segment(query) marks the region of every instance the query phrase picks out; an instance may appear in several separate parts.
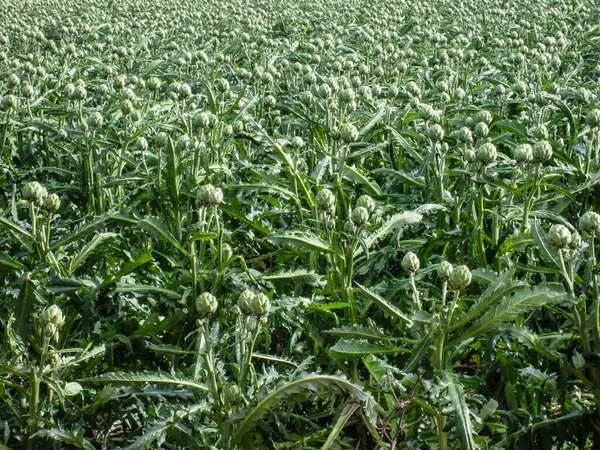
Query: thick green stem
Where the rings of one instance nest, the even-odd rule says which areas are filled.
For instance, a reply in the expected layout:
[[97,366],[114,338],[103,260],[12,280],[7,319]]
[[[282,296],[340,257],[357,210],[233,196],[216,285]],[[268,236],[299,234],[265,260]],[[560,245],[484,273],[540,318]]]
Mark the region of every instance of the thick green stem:
[[249,343],[248,349],[245,355],[245,358],[242,370],[240,375],[239,384],[242,391],[245,391],[246,384],[246,380],[251,363],[253,352],[254,346],[257,339],[260,328],[262,317],[258,316],[256,320],[256,325],[252,336]]
[[530,212],[533,206],[534,200],[534,196],[538,189],[539,173],[539,165],[537,165],[534,170],[533,181],[531,188],[525,203],[524,208],[523,218],[520,229],[520,234],[523,234],[527,230]]
[[204,339],[206,347],[206,351],[203,355],[204,362],[208,373],[209,382],[215,401],[219,401],[219,396],[218,385],[216,380],[216,376],[214,370],[213,347],[210,343],[210,324],[208,316],[204,322]]

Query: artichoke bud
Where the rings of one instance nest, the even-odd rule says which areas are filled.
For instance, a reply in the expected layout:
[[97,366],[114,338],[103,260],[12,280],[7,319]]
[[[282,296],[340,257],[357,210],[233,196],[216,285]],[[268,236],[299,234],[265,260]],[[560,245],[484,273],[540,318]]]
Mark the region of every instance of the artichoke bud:
[[252,310],[250,305],[255,295],[252,291],[246,290],[238,297],[238,306],[242,313],[246,315],[251,315]]
[[563,249],[567,247],[571,242],[571,234],[567,227],[563,225],[559,224],[551,225],[548,235],[548,240],[551,245],[557,249]]
[[520,163],[530,162],[533,158],[533,147],[529,144],[521,144],[516,147],[514,151],[514,156],[516,161]]
[[457,290],[463,289],[471,284],[472,279],[472,275],[469,269],[466,265],[462,265],[455,268],[452,272],[449,278],[450,284]]
[[196,202],[196,207],[204,207],[215,206],[223,202],[223,193],[220,188],[216,188],[211,184],[201,186],[198,190]]
[[60,200],[57,194],[51,194],[44,200],[43,205],[43,207],[47,212],[52,213],[56,212],[59,209],[60,205]]
[[165,132],[161,131],[162,132],[157,133],[156,137],[156,141],[159,146],[164,147],[168,144],[169,139],[167,134]]
[[359,133],[357,129],[353,124],[348,123],[344,125],[343,126],[340,131],[340,136],[343,141],[347,143],[351,143],[356,141],[359,137]]
[[453,271],[453,267],[451,263],[447,261],[442,261],[438,266],[437,272],[439,277],[443,280],[448,280],[452,275]]
[[316,196],[316,201],[318,206],[328,214],[333,214],[335,211],[335,195],[330,190],[325,188],[320,191]]
[[441,141],[444,137],[444,129],[438,124],[434,124],[427,129],[427,133],[430,139],[431,139],[436,142],[437,142]]
[[486,123],[482,121],[477,123],[474,130],[476,136],[480,138],[482,138],[487,137],[489,133],[489,129],[487,124]]
[[577,232],[575,232],[571,234],[571,241],[569,245],[570,249],[577,249],[581,246],[582,240],[581,235]]
[[368,223],[369,219],[369,214],[368,210],[364,207],[360,206],[357,206],[352,212],[351,218],[353,223],[360,227],[365,225]]
[[582,215],[579,221],[579,226],[582,231],[591,234],[597,234],[600,230],[600,214],[596,213],[592,211],[588,211]]
[[357,200],[356,206],[360,207],[364,207],[369,213],[370,214],[374,212],[376,205],[375,201],[374,199],[367,195],[361,195]]
[[410,273],[414,273],[418,270],[420,266],[420,262],[416,254],[412,252],[406,253],[401,262],[402,268],[406,271]]
[[533,147],[533,156],[536,161],[542,163],[540,162],[548,161],[552,156],[553,152],[551,144],[547,141],[543,140],[535,143]]
[[208,292],[205,292],[196,298],[196,309],[199,314],[204,316],[205,315],[207,316],[212,314],[216,311],[218,304],[217,300],[215,296]]
[[27,201],[41,205],[43,201],[47,196],[47,192],[46,188],[42,186],[39,182],[33,181],[25,185],[23,189],[23,196]]
[[50,305],[41,313],[40,318],[40,322],[45,331],[48,324],[54,324],[55,330],[61,328],[64,324],[64,317],[62,312],[58,306],[54,305]]
[[462,142],[467,144],[471,144],[473,142],[473,138],[471,130],[467,127],[466,126],[461,128],[458,132],[458,139]]
[[256,316],[263,316],[269,312],[271,307],[269,299],[265,294],[261,293],[253,296],[250,302],[250,309],[251,315]]
[[238,404],[241,399],[241,393],[240,389],[238,385],[234,383],[226,383],[224,386],[224,391],[227,402],[231,405]]
[[491,163],[495,161],[497,156],[497,152],[496,148],[493,144],[489,143],[485,143],[477,148],[476,153],[476,157],[478,161],[485,165]]

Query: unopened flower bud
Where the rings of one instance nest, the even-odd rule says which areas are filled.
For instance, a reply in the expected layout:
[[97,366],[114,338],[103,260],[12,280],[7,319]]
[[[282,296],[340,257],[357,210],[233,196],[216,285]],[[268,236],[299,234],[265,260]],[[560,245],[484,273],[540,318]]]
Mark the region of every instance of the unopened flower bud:
[[40,321],[41,325],[45,328],[47,324],[52,324],[58,328],[61,328],[64,324],[64,317],[62,312],[57,305],[50,305],[41,313],[40,317]]
[[489,164],[495,161],[497,157],[497,151],[495,146],[491,143],[485,143],[477,148],[476,153],[476,157],[478,161],[485,165]]
[[480,138],[482,138],[487,137],[489,133],[489,129],[487,124],[486,123],[482,121],[477,123],[474,130],[476,136]]
[[359,133],[357,129],[353,124],[348,123],[344,125],[343,125],[340,131],[340,135],[341,139],[347,143],[351,143],[356,141],[359,137]]
[[47,192],[46,188],[36,181],[25,184],[23,191],[23,198],[31,203],[35,203],[41,205],[43,201],[47,196]]
[[148,149],[148,143],[146,139],[142,136],[140,136],[136,141],[136,148],[141,151],[144,151]]
[[565,248],[570,244],[571,240],[571,234],[568,228],[561,224],[556,224],[551,226],[548,235],[548,240],[551,245],[557,249],[561,249]]
[[533,156],[536,161],[542,163],[540,162],[548,161],[552,156],[553,152],[551,144],[547,141],[543,140],[535,143],[533,147]]
[[483,110],[477,112],[474,119],[476,123],[484,122],[486,125],[490,125],[493,119],[493,116],[489,111]]
[[356,224],[356,225],[360,227],[365,225],[368,223],[369,219],[369,213],[367,209],[363,207],[359,206],[352,211],[352,222]]
[[579,221],[579,226],[582,231],[589,234],[596,234],[600,233],[600,214],[592,211],[588,211],[582,215]]
[[419,269],[420,265],[419,259],[416,254],[412,252],[406,253],[401,262],[401,264],[404,270],[410,273],[414,273]]
[[453,272],[453,267],[451,263],[447,261],[442,261],[438,266],[437,272],[439,277],[443,280],[445,280],[449,279]]
[[239,296],[237,305],[243,314],[247,315],[251,315],[251,303],[255,295],[252,291],[246,290]]
[[364,207],[371,215],[374,211],[376,206],[375,200],[369,196],[367,195],[361,195],[357,200],[356,205],[359,207]]
[[197,207],[202,207],[215,206],[223,202],[223,193],[221,189],[208,184],[199,187],[197,195],[196,203]]
[[269,298],[263,293],[258,294],[253,296],[252,300],[250,302],[250,307],[251,315],[256,316],[263,316],[269,312],[271,307]]
[[56,212],[59,209],[60,205],[60,200],[58,196],[58,195],[53,193],[47,196],[43,203],[43,207],[47,212],[52,213]]
[[205,292],[196,298],[196,302],[195,304],[198,314],[203,315],[211,315],[216,311],[218,304],[217,300],[215,296],[208,292]]
[[533,159],[533,150],[531,145],[526,143],[527,144],[522,144],[517,146],[514,151],[514,156],[516,161],[520,163],[529,162]]
[[444,130],[440,125],[436,124],[434,124],[427,129],[427,133],[429,138],[434,141],[437,142],[441,141],[444,137]]
[[473,138],[471,130],[467,127],[466,126],[459,129],[458,134],[458,139],[459,141],[467,144],[471,144],[473,142]]
[[299,136],[294,136],[291,141],[290,145],[294,148],[298,149],[303,147],[304,146],[304,142],[303,139]]
[[463,289],[471,284],[472,279],[472,275],[470,270],[466,265],[462,265],[455,268],[449,278],[449,281],[453,288],[457,290]]
[[316,201],[318,206],[331,215],[335,210],[335,195],[330,190],[325,188],[320,191],[316,196]]
[[225,397],[229,405],[234,405],[240,402],[241,398],[241,393],[240,389],[238,385],[234,383],[225,383],[224,388]]
[[164,147],[168,144],[169,140],[168,136],[165,132],[161,131],[162,132],[157,133],[156,137],[156,141],[157,143],[160,147]]

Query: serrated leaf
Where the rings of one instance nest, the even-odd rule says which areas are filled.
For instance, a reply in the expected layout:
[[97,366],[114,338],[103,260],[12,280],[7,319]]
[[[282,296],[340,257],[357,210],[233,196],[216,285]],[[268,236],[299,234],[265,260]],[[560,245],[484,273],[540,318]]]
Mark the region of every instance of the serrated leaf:
[[208,387],[193,380],[179,376],[175,376],[165,372],[158,372],[144,371],[142,372],[115,372],[107,373],[93,377],[81,379],[80,382],[85,383],[114,384],[157,384],[178,385],[185,386],[204,391],[211,391]]
[[361,294],[375,303],[387,313],[391,316],[401,320],[406,323],[410,326],[413,322],[410,318],[393,305],[374,292],[359,284],[355,283],[358,289]]
[[259,277],[259,280],[275,282],[285,280],[290,280],[299,283],[322,287],[326,284],[322,276],[312,271],[308,271],[304,269],[295,269],[297,270],[292,270],[269,274]]
[[47,438],[62,442],[67,445],[77,448],[83,448],[92,450],[96,448],[84,438],[84,428],[77,434],[57,428],[51,428],[49,429],[44,429],[37,432],[29,437],[31,439],[38,437]]
[[364,185],[368,190],[371,195],[377,196],[382,194],[381,188],[377,184],[376,182],[368,180],[360,171],[355,168],[345,165],[344,165],[342,173],[344,179],[355,183]]
[[15,331],[26,340],[28,339],[30,332],[31,325],[30,321],[31,315],[35,312],[38,301],[38,298],[36,290],[37,282],[28,278],[23,279],[15,307],[15,321],[14,323]]
[[49,248],[53,251],[78,240],[82,239],[95,232],[104,226],[109,222],[115,220],[117,221],[122,220],[131,223],[131,222],[135,223],[135,219],[115,213],[111,213],[94,219],[90,221],[86,221],[72,232],[54,242]]
[[[372,426],[375,426],[376,418],[376,403],[371,394],[365,391],[361,385],[349,381],[341,376],[314,374],[308,374],[282,384],[257,401],[255,405],[243,409],[234,414],[228,421],[224,435],[226,442],[227,440],[232,448],[248,431],[254,427],[259,420],[286,400],[296,401],[304,395],[310,398],[314,398],[315,394],[329,392],[348,395],[363,406],[365,416]],[[236,422],[240,422],[233,432],[230,431]]]
[[157,345],[150,342],[146,342],[145,345],[148,349],[158,354],[175,354],[180,355],[193,354],[197,354],[197,351],[187,351],[178,346],[164,344],[162,345]]
[[17,224],[0,216],[0,223],[12,231],[27,237],[33,240],[33,236],[26,230]]
[[114,292],[129,293],[136,295],[143,295],[150,294],[167,297],[174,299],[181,299],[182,294],[172,290],[155,286],[139,284],[132,285],[122,284],[115,288]]
[[189,256],[189,253],[187,251],[178,241],[164,225],[163,223],[156,218],[152,217],[146,217],[145,219],[141,219],[138,223],[138,226],[144,229],[153,235],[157,238],[159,242],[163,242],[169,244],[181,252],[184,256]]
[[442,374],[442,379],[446,385],[447,391],[446,395],[452,406],[454,413],[457,431],[461,442],[461,449],[468,450],[475,450],[479,448],[476,444],[473,437],[475,434],[470,418],[470,411],[464,399],[464,392],[461,384],[459,383],[454,374],[445,370]]
[[75,382],[68,382],[63,389],[65,396],[74,396],[79,394],[83,389],[83,388],[79,383]]
[[98,291],[106,288],[128,274],[133,272],[143,265],[153,260],[152,255],[150,251],[144,251],[133,261],[128,261],[115,275],[111,276],[104,280],[102,284],[98,287]]
[[5,272],[19,270],[23,269],[25,266],[15,259],[3,251],[0,255],[0,271]]
[[[467,324],[480,316],[489,310],[495,304],[519,288],[526,287],[527,283],[513,279],[516,268],[512,267],[500,275],[487,279],[493,280],[480,297],[478,301],[469,310],[461,320],[451,326],[451,330],[457,329]],[[487,272],[486,275],[490,275],[493,273]]]
[[321,252],[338,254],[332,247],[315,236],[308,233],[304,233],[296,232],[298,233],[275,234],[268,236],[266,239],[276,245],[289,245],[296,248],[304,250],[309,250]]
[[422,338],[417,346],[412,352],[412,354],[404,369],[405,373],[411,373],[417,368],[419,364],[426,356],[429,350],[435,334],[436,329],[435,327],[431,327],[429,332],[425,338]]
[[[369,235],[365,240],[366,243],[369,249],[377,242],[398,228],[417,223],[422,220],[422,215],[413,211],[407,211],[395,214],[391,217],[381,226],[374,232]],[[363,250],[360,246],[354,253],[354,258],[361,254]]]
[[544,233],[539,224],[538,221],[533,221],[533,225],[531,230],[533,238],[541,255],[544,260],[552,262],[554,266],[560,269],[559,257],[556,251],[549,243]]
[[479,319],[461,336],[448,345],[449,348],[460,342],[493,329],[502,323],[512,321],[521,316],[527,313],[550,303],[560,303],[568,296],[561,285],[547,284],[539,284],[532,289],[526,288],[522,288],[510,296],[503,299],[502,302],[487,312]]
[[91,241],[82,248],[77,254],[74,258],[72,262],[69,266],[69,271],[72,273],[91,255],[98,246],[102,244],[106,240],[118,236],[116,233],[108,232],[106,233],[101,233],[94,236]]
[[410,351],[408,350],[390,345],[386,345],[363,341],[340,339],[335,345],[330,348],[330,354],[335,357],[354,358],[358,358],[366,355],[373,354],[400,353],[405,353]]
[[356,324],[351,326],[343,326],[338,328],[334,328],[323,332],[337,337],[349,339],[364,339],[387,340],[393,340],[393,337],[387,336],[378,330],[361,326]]

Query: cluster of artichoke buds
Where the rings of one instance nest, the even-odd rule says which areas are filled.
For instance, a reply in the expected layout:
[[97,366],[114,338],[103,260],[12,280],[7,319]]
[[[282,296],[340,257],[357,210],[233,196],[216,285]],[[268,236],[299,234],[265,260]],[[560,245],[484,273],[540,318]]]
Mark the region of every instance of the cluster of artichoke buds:
[[221,189],[213,186],[213,185],[208,184],[202,186],[198,189],[196,201],[196,206],[200,208],[201,207],[205,207],[216,206],[223,202],[223,193]]
[[37,206],[40,206],[49,213],[54,213],[60,208],[60,199],[57,194],[52,194],[48,195],[46,188],[36,181],[34,181],[26,184],[23,188],[22,193],[25,200]]
[[46,188],[36,181],[34,181],[26,184],[23,188],[22,193],[25,200],[38,206],[41,206],[48,195]]
[[46,339],[57,338],[59,329],[64,325],[64,317],[62,312],[58,306],[54,305],[50,305],[41,313],[40,318],[40,322],[42,329],[43,334]]
[[245,290],[240,296],[238,300],[238,306],[242,313],[249,316],[264,316],[269,312],[271,307],[269,298],[265,294],[261,293],[257,294],[249,290]]
[[371,214],[374,212],[376,205],[375,201],[368,195],[361,195],[356,202],[356,206],[352,212],[351,219],[354,224],[359,227],[366,225],[369,221]]

